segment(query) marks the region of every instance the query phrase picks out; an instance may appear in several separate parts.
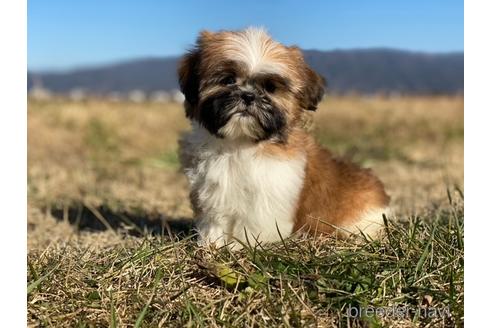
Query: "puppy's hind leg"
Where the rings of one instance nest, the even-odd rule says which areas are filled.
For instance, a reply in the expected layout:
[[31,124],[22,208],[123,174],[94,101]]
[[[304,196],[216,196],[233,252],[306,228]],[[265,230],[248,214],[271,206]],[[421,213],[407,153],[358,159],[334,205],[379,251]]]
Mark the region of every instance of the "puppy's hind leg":
[[364,213],[356,222],[349,226],[345,227],[344,232],[348,232],[350,234],[360,235],[362,233],[371,239],[380,239],[384,234],[384,223],[383,214],[387,217],[389,216],[391,212],[390,208],[386,207],[387,208],[379,208],[373,209]]

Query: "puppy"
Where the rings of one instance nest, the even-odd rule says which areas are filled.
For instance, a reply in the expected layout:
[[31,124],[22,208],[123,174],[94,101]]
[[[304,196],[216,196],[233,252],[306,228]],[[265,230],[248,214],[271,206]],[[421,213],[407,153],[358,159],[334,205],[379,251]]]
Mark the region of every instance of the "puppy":
[[299,48],[285,46],[275,41],[262,29],[249,28],[242,31],[202,32],[198,38],[195,48],[185,55],[180,64],[178,73],[181,90],[185,96],[185,110],[187,118],[191,120],[192,130],[180,140],[180,160],[191,187],[190,199],[197,219],[197,227],[201,244],[213,243],[217,246],[240,242],[276,242],[299,230],[314,233],[336,233],[343,236],[361,232],[374,238],[383,224],[383,215],[387,210],[389,199],[382,184],[370,171],[333,157],[330,152],[322,148],[302,128],[302,112],[315,110],[324,93],[324,80],[307,65]]

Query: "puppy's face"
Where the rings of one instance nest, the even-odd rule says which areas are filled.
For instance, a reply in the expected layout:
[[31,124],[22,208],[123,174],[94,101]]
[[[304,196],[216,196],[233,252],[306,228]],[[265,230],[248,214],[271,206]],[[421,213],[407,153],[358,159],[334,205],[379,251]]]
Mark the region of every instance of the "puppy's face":
[[181,90],[185,96],[186,117],[198,122],[210,132],[218,137],[228,139],[244,139],[256,142],[269,139],[283,141],[291,129],[298,124],[303,110],[315,110],[324,93],[324,80],[307,66],[298,47],[286,47],[272,40],[262,29],[250,29],[237,32],[202,32],[193,51],[184,56],[179,68],[179,79]]

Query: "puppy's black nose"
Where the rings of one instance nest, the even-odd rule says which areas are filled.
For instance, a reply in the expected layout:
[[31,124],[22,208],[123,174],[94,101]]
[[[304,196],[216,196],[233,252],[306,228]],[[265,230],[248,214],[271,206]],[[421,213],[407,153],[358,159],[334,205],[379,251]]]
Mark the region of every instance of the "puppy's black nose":
[[241,95],[241,97],[245,102],[248,106],[250,104],[254,101],[255,97],[255,94],[251,92],[243,92]]

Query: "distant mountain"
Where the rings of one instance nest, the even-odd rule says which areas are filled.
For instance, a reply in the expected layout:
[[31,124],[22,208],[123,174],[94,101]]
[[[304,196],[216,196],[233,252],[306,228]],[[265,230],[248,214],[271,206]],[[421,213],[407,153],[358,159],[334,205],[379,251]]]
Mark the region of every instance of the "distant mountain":
[[[387,93],[396,92],[410,94],[450,94],[463,92],[464,84],[464,53],[435,54],[386,49],[365,49],[363,50],[340,50],[328,51],[308,50],[304,51],[306,60],[315,70],[326,78],[328,82],[329,91],[340,93],[352,92],[369,93],[383,92]],[[28,90],[33,86],[34,81],[41,81],[43,87],[58,93],[65,93],[75,89],[82,89],[89,93],[102,95],[111,92],[128,92],[136,89],[147,92],[178,89],[176,70],[178,60],[177,56],[167,58],[158,58],[140,59],[103,66],[82,68],[64,72],[28,72]]]

